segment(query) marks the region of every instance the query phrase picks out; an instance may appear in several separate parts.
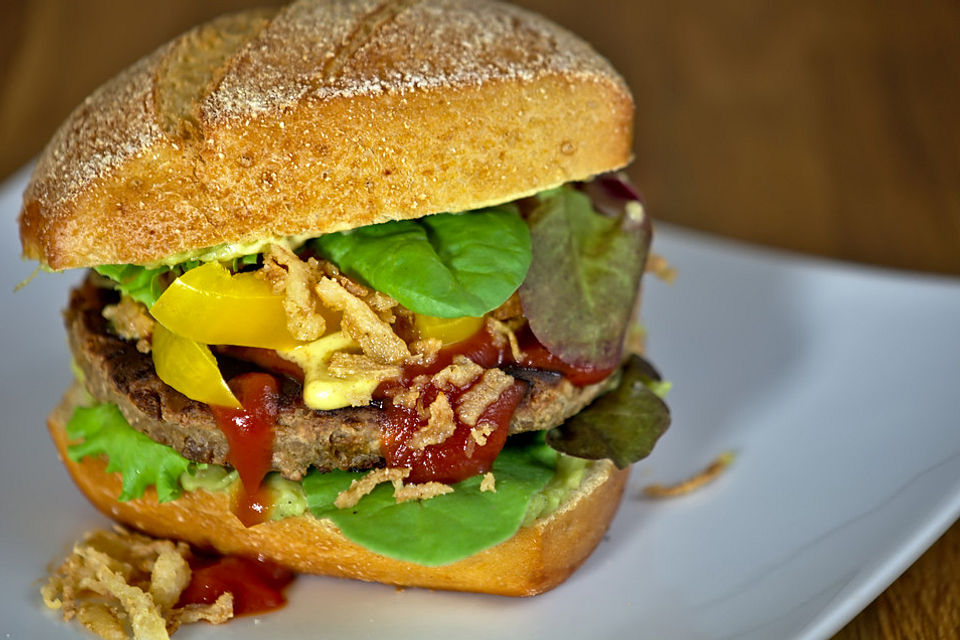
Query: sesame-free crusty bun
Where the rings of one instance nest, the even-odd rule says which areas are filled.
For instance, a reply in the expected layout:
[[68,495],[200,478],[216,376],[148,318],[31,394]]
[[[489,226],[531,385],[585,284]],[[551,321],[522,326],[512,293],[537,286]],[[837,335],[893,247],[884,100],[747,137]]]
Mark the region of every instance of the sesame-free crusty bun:
[[178,539],[227,554],[261,555],[295,571],[400,585],[516,596],[536,595],[559,585],[586,559],[602,538],[616,512],[627,479],[628,469],[618,470],[608,459],[591,463],[580,488],[552,514],[519,531],[513,538],[461,561],[442,566],[424,566],[380,556],[347,540],[330,521],[317,519],[309,514],[265,523],[248,528],[243,526],[231,510],[230,496],[225,492],[192,491],[171,502],[158,504],[154,487],[149,487],[142,498],[123,502],[115,500],[121,490],[120,474],[106,472],[106,460],[90,457],[74,463],[65,455],[68,442],[64,427],[77,403],[85,396],[80,386],[75,384],[48,418],[48,426],[61,458],[79,488],[98,509],[111,518],[154,536]]
[[391,220],[490,206],[623,166],[630,160],[633,102],[625,83],[609,64],[582,40],[539,16],[505,4],[479,0],[301,0],[279,11],[246,12],[217,19],[168,43],[101,87],[71,114],[41,156],[25,194],[20,226],[25,255],[55,269],[122,263],[152,264],[223,243],[263,242],[289,236],[315,235]]

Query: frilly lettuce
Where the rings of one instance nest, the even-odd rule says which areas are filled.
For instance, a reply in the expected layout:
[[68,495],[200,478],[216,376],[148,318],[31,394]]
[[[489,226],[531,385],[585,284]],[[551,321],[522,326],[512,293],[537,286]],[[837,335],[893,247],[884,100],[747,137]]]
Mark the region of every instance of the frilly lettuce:
[[65,427],[69,439],[83,441],[68,446],[67,455],[71,460],[78,461],[87,456],[105,455],[108,459],[107,471],[122,473],[122,491],[117,500],[124,501],[140,498],[148,486],[155,485],[159,502],[166,502],[176,499],[181,494],[180,477],[192,464],[170,447],[155,442],[130,426],[118,408],[111,404],[100,404],[92,407],[78,407]]
[[168,267],[148,268],[136,265],[120,264],[118,265],[102,265],[93,268],[97,273],[112,280],[115,288],[136,301],[145,304],[149,309],[162,293],[161,276],[172,269]]
[[[162,294],[164,286],[164,275],[171,272],[174,277],[202,264],[200,260],[190,260],[171,266],[148,267],[129,264],[101,265],[93,268],[96,272],[112,281],[116,289],[138,302],[144,303],[149,309]],[[224,263],[231,271],[237,271],[248,265],[256,264],[259,258],[259,254],[251,254],[232,259]]]

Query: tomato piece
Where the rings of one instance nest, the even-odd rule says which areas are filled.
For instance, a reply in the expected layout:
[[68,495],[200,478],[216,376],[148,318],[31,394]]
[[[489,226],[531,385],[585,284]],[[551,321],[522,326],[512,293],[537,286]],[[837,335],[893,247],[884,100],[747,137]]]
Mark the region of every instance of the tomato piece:
[[240,404],[223,378],[215,358],[208,346],[169,331],[158,323],[154,328],[152,340],[152,355],[155,369],[158,376],[164,382],[189,398],[206,404],[229,407],[239,407]]
[[220,344],[277,349],[290,349],[302,344],[289,333],[282,296],[274,294],[269,284],[252,273],[232,274],[217,262],[210,262],[190,270],[174,280],[149,310],[154,318],[172,332],[203,344]]

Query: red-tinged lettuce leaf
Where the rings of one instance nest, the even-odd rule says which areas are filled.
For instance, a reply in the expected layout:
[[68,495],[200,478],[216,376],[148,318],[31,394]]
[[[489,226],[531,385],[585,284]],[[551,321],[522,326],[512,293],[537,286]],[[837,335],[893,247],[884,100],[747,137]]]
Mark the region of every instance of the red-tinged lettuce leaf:
[[574,366],[612,369],[619,364],[625,332],[630,322],[650,242],[651,228],[640,204],[624,182],[605,176],[624,189],[616,190],[596,181],[582,186],[582,190],[569,186],[538,194],[526,215],[531,232],[533,258],[527,276],[519,291],[524,313],[535,336],[553,355]]
[[633,354],[624,367],[620,382],[614,390],[602,396],[584,410],[560,426],[547,432],[547,444],[559,452],[579,458],[612,460],[620,469],[649,456],[657,441],[670,425],[670,413],[666,403],[647,385],[659,379],[659,374],[648,362]]

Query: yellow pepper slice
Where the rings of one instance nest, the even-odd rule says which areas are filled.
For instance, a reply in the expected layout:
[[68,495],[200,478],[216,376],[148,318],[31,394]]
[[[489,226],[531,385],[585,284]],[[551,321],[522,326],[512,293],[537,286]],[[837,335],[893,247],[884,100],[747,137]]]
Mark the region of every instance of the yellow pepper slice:
[[208,347],[193,340],[174,334],[158,323],[154,328],[152,339],[152,353],[155,370],[162,381],[194,400],[209,404],[237,408],[241,406],[223,378],[216,360]]
[[445,346],[467,339],[479,331],[483,324],[483,317],[472,317],[468,316],[455,318],[441,318],[417,314],[415,318],[415,323],[422,339],[439,338]]
[[188,271],[175,280],[163,293],[150,309],[151,314],[171,332],[203,344],[219,344],[278,349],[290,349],[302,344],[289,333],[282,297],[274,293],[268,283],[251,273],[232,274],[217,262],[210,262]]

